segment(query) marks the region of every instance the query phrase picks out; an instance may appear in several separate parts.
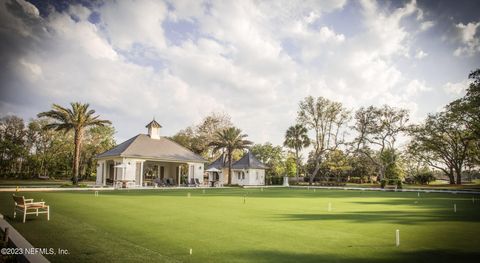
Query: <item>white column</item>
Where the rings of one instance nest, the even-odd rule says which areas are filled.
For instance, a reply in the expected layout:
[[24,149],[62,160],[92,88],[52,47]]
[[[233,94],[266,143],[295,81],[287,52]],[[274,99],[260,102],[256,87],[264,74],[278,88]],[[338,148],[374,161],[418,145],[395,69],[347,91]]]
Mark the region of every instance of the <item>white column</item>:
[[106,186],[107,169],[107,164],[106,166],[107,162],[105,160],[102,164],[103,172],[102,170],[103,179],[102,177],[103,181],[103,186]]
[[181,175],[182,167],[180,164],[178,167],[178,175],[177,178],[178,176],[177,181],[178,186],[180,186]]
[[144,161],[142,161],[141,163],[141,167],[140,174],[141,172],[140,181],[140,186],[143,186],[143,179],[144,175],[143,173]]

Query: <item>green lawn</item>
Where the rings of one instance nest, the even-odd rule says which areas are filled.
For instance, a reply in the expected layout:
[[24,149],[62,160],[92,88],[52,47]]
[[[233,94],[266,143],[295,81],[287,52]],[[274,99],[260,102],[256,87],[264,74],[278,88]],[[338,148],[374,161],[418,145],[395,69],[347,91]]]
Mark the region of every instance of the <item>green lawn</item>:
[[[31,243],[40,248],[68,249],[70,256],[55,255],[46,257],[55,262],[270,262],[476,262],[480,259],[480,200],[472,203],[472,195],[424,193],[426,194],[385,192],[277,189],[207,189],[204,195],[201,189],[180,190],[122,191],[105,191],[96,198],[92,192],[69,192],[25,193],[27,197],[46,200],[52,207],[51,221],[33,217],[24,224],[8,219]],[[11,193],[0,193],[0,213],[11,217],[12,211]],[[401,247],[395,247],[395,229],[401,232]],[[329,201],[332,205],[332,212],[327,211]],[[457,207],[457,213],[452,212],[454,203]],[[191,247],[194,254],[188,255]]]

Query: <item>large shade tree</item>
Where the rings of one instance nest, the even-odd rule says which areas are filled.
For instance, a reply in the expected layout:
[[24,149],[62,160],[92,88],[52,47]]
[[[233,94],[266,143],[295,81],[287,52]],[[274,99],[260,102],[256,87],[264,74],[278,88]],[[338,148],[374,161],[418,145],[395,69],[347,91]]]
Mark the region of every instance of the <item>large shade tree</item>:
[[248,136],[242,133],[240,129],[234,127],[230,127],[223,130],[216,132],[214,136],[213,141],[208,145],[213,146],[213,151],[217,152],[220,150],[225,150],[227,155],[228,167],[228,184],[231,184],[232,159],[232,155],[235,150],[240,150],[248,148],[252,143],[251,141],[244,139]]
[[309,184],[313,184],[313,179],[318,173],[322,167],[322,163],[329,152],[337,150],[344,142],[344,138],[345,134],[343,130],[344,125],[349,121],[349,113],[345,107],[341,103],[332,101],[322,97],[315,98],[310,95],[299,103],[299,108],[297,120],[308,129],[313,132],[314,136],[312,140],[313,148],[313,158],[315,161],[315,168],[310,178]]
[[377,107],[371,106],[367,108],[361,108],[355,112],[355,124],[352,128],[358,133],[353,143],[353,152],[364,154],[377,167],[379,180],[384,179],[386,170],[396,158],[382,158],[387,150],[396,155],[396,143],[398,138],[407,131],[408,127],[409,114],[407,110],[403,109],[397,109],[386,105],[382,107]]
[[296,124],[296,125],[289,127],[286,132],[285,137],[284,146],[294,150],[295,154],[296,172],[296,181],[298,182],[299,178],[300,162],[300,151],[304,148],[310,146],[310,140],[308,136],[308,130],[304,126],[300,124]]
[[47,117],[52,119],[55,121],[44,126],[46,129],[50,129],[67,132],[72,131],[74,132],[74,143],[73,174],[72,180],[75,185],[78,181],[80,158],[80,153],[82,142],[86,129],[97,126],[104,126],[111,123],[111,121],[99,119],[99,115],[95,115],[95,110],[89,108],[89,103],[86,104],[75,102],[70,104],[71,108],[66,108],[53,103],[52,110],[39,113],[37,117]]

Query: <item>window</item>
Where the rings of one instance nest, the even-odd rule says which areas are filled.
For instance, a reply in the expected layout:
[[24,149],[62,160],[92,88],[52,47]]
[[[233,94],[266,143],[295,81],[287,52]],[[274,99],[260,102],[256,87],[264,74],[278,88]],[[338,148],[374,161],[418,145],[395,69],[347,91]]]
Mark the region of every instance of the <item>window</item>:
[[245,178],[245,174],[246,173],[242,172],[242,180],[246,179]]
[[241,177],[240,172],[237,172],[237,176],[238,180],[241,180]]

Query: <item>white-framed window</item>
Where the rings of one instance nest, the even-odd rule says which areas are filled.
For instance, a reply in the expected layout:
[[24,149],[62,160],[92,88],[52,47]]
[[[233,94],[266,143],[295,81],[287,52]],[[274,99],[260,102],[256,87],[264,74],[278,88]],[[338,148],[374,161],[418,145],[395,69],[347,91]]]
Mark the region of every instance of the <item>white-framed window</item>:
[[242,172],[242,180],[246,179],[245,178],[245,174],[246,173]]

